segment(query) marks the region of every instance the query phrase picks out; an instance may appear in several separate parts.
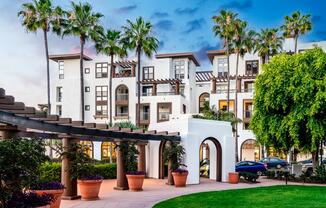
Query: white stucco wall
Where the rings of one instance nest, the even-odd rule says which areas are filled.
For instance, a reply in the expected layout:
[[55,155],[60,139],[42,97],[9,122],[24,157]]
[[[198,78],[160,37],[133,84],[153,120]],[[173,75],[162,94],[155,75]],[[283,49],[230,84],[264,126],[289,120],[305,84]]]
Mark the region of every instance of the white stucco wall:
[[[235,151],[234,141],[232,137],[232,131],[230,123],[226,122],[197,119],[192,118],[192,115],[187,114],[183,115],[171,116],[171,120],[168,122],[153,124],[149,125],[149,130],[154,129],[159,131],[180,132],[181,139],[181,143],[185,149],[186,153],[184,162],[187,166],[189,173],[187,181],[187,184],[199,184],[199,151],[201,143],[208,138],[215,138],[220,143],[222,150],[222,181],[224,182],[228,181],[228,173],[234,171],[235,165],[235,159],[234,155]],[[147,167],[149,177],[158,178],[159,176],[159,142],[154,142],[150,141],[148,146],[149,156]],[[212,162],[211,166],[217,164]]]

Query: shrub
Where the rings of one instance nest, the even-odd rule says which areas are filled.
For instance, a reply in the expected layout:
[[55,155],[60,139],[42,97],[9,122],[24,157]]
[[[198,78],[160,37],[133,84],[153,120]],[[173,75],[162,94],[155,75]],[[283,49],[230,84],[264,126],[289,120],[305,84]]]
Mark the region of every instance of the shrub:
[[312,182],[319,183],[325,183],[326,181],[326,173],[325,166],[323,165],[319,166],[317,166],[315,171],[313,175],[310,178]]
[[259,177],[258,174],[254,173],[246,172],[241,172],[240,171],[239,176],[245,178],[243,179],[249,182],[253,182],[252,183],[256,182],[256,181],[258,178]]
[[116,179],[117,165],[114,163],[108,163],[104,164],[98,164],[94,166],[96,174],[100,175],[104,177],[104,179]]
[[43,163],[39,168],[40,172],[40,180],[44,182],[59,181],[61,181],[61,163],[57,162],[45,162],[47,163]]

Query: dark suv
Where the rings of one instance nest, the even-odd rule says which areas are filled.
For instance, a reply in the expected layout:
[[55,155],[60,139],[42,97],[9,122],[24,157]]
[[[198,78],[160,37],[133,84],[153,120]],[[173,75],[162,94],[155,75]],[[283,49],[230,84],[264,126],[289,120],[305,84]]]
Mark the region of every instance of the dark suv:
[[289,165],[288,164],[287,162],[276,157],[266,157],[268,158],[264,158],[260,160],[260,162],[266,164],[268,170],[269,169],[276,169],[274,168],[278,169],[285,168]]

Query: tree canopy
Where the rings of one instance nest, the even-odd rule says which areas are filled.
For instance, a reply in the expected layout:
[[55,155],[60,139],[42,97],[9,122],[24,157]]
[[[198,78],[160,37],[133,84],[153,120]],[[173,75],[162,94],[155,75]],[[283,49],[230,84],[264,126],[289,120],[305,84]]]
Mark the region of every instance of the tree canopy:
[[263,66],[263,71],[257,78],[255,83],[254,106],[254,112],[251,124],[251,128],[254,132],[259,142],[268,146],[272,146],[278,150],[288,151],[292,147],[312,152],[313,153],[317,151],[319,142],[325,140],[326,132],[326,54],[321,48],[316,48],[294,55],[281,54],[273,57],[269,63]]

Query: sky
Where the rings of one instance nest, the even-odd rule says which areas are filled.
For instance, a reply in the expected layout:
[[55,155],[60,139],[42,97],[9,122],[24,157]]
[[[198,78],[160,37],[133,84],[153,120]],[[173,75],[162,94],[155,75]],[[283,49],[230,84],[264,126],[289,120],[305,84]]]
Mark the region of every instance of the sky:
[[[206,55],[206,50],[219,49],[221,40],[212,33],[212,16],[217,15],[221,9],[231,10],[239,14],[240,18],[247,21],[250,28],[258,31],[263,28],[277,28],[283,24],[284,16],[288,15],[297,10],[305,14],[311,14],[313,23],[313,30],[308,34],[300,38],[300,42],[326,40],[326,0],[272,0],[268,1],[262,0],[159,0],[87,0],[93,6],[93,10],[101,13],[105,16],[101,20],[101,24],[107,28],[119,29],[125,24],[127,19],[133,21],[140,16],[154,25],[154,34],[160,41],[158,53],[173,52],[194,52],[201,63],[199,70],[211,70],[211,65]],[[36,106],[40,103],[46,103],[46,70],[43,39],[43,35],[40,31],[36,33],[28,33],[21,25],[21,20],[16,16],[22,4],[32,0],[0,0],[0,55],[1,59],[0,78],[0,87],[5,88],[7,93],[15,96],[17,101],[22,101],[31,106]],[[63,38],[49,34],[49,48],[50,54],[70,53],[79,51],[79,39],[75,37],[67,37]],[[53,0],[53,4],[69,10],[70,0]],[[96,55],[92,42],[88,42],[86,46],[86,53],[91,56]],[[135,53],[131,52],[129,57],[134,57]]]

